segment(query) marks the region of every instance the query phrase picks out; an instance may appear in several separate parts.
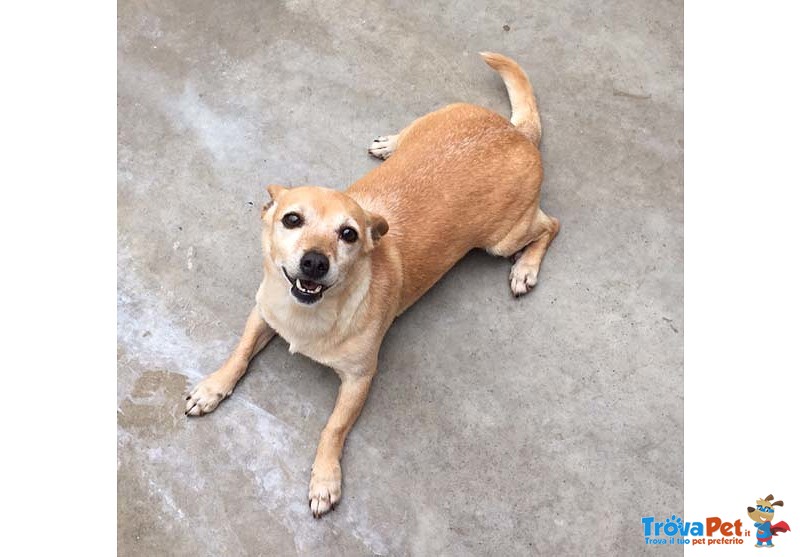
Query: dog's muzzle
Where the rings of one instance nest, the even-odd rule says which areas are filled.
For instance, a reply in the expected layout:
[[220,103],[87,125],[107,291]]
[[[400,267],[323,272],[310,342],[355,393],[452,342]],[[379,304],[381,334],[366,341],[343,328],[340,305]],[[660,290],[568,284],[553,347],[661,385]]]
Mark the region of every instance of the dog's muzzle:
[[306,304],[314,304],[322,298],[323,294],[328,288],[328,286],[312,280],[297,278],[292,278],[283,266],[282,269],[284,274],[291,285],[291,294],[300,302]]

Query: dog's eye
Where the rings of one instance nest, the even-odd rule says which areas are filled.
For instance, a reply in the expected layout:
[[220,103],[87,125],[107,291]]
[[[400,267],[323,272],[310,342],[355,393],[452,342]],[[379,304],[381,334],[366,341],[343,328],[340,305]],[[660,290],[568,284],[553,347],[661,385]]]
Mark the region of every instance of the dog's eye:
[[303,223],[303,219],[299,214],[292,212],[283,215],[282,222],[285,227],[290,229],[300,227]]
[[345,227],[340,231],[340,236],[342,240],[348,243],[352,243],[356,242],[358,238],[358,234],[355,229],[349,227]]

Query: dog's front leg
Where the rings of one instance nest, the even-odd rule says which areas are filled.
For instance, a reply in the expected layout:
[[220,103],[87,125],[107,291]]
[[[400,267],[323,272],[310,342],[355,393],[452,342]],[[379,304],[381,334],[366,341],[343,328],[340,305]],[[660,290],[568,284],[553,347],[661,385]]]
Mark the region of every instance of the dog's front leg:
[[185,414],[189,416],[200,416],[214,410],[222,400],[231,394],[237,382],[245,373],[250,362],[255,355],[263,349],[276,333],[263,319],[257,307],[254,307],[249,316],[242,336],[235,350],[221,368],[204,378],[190,393],[186,398]]
[[342,476],[340,462],[343,447],[346,437],[360,414],[366,399],[374,373],[374,366],[371,373],[355,375],[339,372],[342,381],[334,409],[321,435],[313,467],[309,489],[309,503],[313,515],[316,519],[332,509],[341,498],[341,486]]

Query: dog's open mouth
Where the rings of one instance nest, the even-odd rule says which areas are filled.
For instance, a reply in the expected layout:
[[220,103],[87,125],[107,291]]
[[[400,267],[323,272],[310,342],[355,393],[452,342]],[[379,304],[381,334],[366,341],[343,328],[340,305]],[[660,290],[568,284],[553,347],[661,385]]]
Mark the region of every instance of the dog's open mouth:
[[284,267],[282,269],[291,286],[291,294],[299,301],[306,304],[312,304],[320,300],[328,286],[322,284],[311,280],[296,278],[293,279]]

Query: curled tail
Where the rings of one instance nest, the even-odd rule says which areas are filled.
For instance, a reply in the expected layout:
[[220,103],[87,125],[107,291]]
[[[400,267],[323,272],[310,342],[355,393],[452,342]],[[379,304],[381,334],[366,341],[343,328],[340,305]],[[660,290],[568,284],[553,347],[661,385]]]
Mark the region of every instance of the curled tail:
[[505,84],[508,92],[512,108],[511,123],[530,139],[538,147],[541,137],[541,124],[538,110],[532,87],[524,70],[512,59],[497,53],[483,52],[479,53],[487,64],[499,73]]

